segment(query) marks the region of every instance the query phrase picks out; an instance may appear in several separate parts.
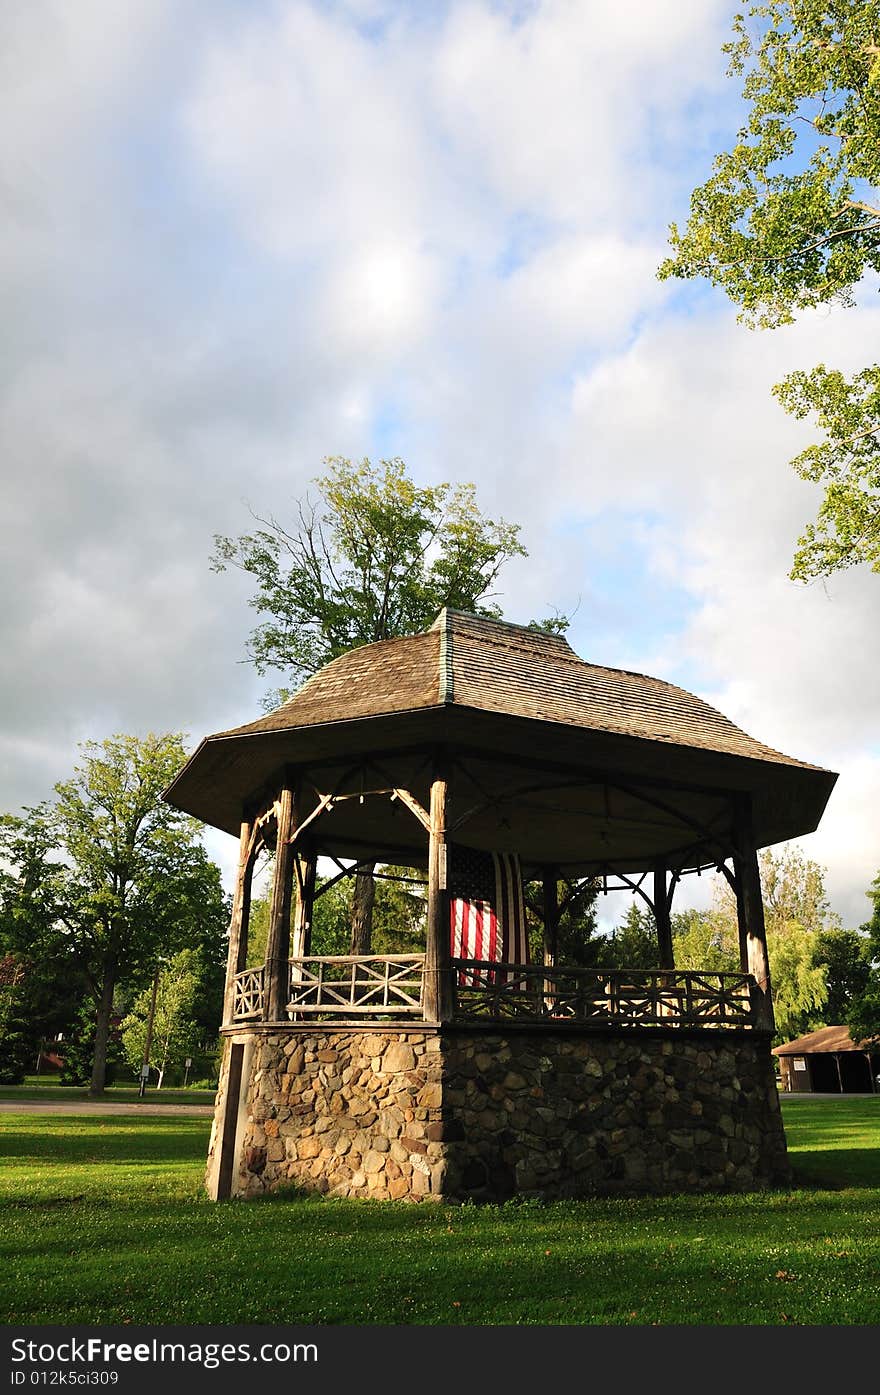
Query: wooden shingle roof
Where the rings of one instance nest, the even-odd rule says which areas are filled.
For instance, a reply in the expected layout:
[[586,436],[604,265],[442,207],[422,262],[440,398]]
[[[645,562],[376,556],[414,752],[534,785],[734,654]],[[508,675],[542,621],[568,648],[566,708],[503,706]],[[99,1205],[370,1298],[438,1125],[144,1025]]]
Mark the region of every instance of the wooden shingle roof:
[[877,1044],[875,1039],[854,1043],[846,1025],[833,1025],[821,1028],[799,1038],[773,1048],[773,1054],[783,1056],[819,1053],[837,1053],[869,1050]]
[[[456,762],[451,816],[472,846],[529,851],[536,861],[554,862],[571,874],[600,870],[609,862],[632,870],[665,855],[694,867],[727,855],[733,842],[732,801],[739,794],[750,798],[755,836],[761,846],[802,835],[816,828],[837,776],[779,752],[753,738],[700,698],[664,680],[581,661],[564,637],[447,609],[422,633],[358,647],[325,666],[280,707],[256,720],[205,739],[165,794],[169,802],[218,828],[237,834],[245,810],[270,800],[286,770],[308,771],[312,788],[406,787],[427,805],[431,754],[441,750]],[[421,850],[425,830],[407,827],[377,800],[360,824],[357,800],[321,817],[321,836],[336,855],[354,856],[368,841],[387,862]]]
[[282,706],[258,720],[219,734],[226,737],[276,731],[445,705],[461,707],[781,763],[802,768],[812,768],[757,741],[707,703],[680,687],[642,674],[595,665],[581,660],[563,637],[517,625],[445,609],[427,632],[359,647],[325,666]]

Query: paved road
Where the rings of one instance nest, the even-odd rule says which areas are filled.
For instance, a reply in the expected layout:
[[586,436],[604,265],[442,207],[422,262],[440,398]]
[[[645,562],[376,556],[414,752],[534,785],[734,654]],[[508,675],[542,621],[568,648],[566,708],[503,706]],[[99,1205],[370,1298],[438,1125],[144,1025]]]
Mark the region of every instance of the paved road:
[[90,1101],[65,1101],[2,1100],[0,1104],[0,1113],[36,1114],[99,1115],[116,1115],[186,1116],[204,1118],[212,1118],[215,1110],[209,1105],[164,1104],[147,1101],[139,1103],[129,1103]]
[[819,1092],[796,1092],[780,1092],[779,1098],[784,1101],[799,1101],[806,1102],[820,1100],[863,1100],[880,1098],[877,1093],[867,1092],[831,1092],[827,1093]]

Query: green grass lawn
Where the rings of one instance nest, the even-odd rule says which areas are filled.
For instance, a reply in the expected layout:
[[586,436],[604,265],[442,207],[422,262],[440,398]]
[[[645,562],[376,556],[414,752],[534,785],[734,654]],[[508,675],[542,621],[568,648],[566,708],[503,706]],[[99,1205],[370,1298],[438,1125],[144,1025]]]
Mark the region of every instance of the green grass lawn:
[[0,1311],[6,1323],[361,1324],[875,1324],[880,1322],[880,1096],[875,1100],[786,1100],[783,1107],[797,1185],[789,1191],[731,1196],[585,1200],[565,1203],[451,1207],[282,1197],[217,1205],[204,1200],[201,1183],[210,1121],[175,1117],[0,1115]]

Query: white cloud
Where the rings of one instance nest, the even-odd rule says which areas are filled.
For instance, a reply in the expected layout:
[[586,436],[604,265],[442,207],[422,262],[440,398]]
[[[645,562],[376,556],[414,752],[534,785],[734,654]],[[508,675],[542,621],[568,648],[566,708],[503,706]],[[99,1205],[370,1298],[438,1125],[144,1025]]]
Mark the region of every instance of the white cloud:
[[682,217],[687,191],[735,106],[719,49],[730,11],[722,0],[557,0],[507,7],[469,0],[431,7],[367,0],[335,4],[131,3],[33,1],[9,25],[0,154],[9,231],[0,254],[6,296],[0,427],[5,468],[2,632],[7,675],[0,756],[5,808],[40,797],[70,768],[76,739],[127,729],[187,727],[194,739],[255,714],[263,683],[240,663],[252,615],[243,578],[208,571],[212,534],[249,528],[248,505],[283,516],[328,454],[403,454],[419,479],[474,479],[486,510],[522,522],[531,557],[501,579],[505,608],[519,620],[582,601],[576,625],[586,656],[685,679],[760,738],[843,773],[820,835],[835,894],[855,904],[880,862],[876,819],[877,579],[854,573],[824,589],[785,582],[792,543],[815,501],[785,464],[807,434],[770,399],[769,386],[798,362],[860,363],[874,351],[877,310],[808,317],[792,331],[751,336],[708,297],[686,316],[655,274],[670,217]]

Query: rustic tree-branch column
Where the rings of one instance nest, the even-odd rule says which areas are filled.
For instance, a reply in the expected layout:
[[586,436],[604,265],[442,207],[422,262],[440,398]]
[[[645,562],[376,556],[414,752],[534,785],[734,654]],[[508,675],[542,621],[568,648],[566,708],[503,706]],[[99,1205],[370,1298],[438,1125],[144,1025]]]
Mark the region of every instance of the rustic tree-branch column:
[[665,861],[657,860],[654,866],[654,882],[653,905],[657,931],[659,954],[659,966],[663,969],[674,969],[674,959],[669,898],[667,884],[667,869]]
[[308,956],[311,950],[311,939],[317,860],[316,853],[313,846],[309,846],[300,857],[301,879],[297,884],[297,899],[292,932],[292,958],[298,958]]
[[543,895],[543,956],[544,966],[548,968],[556,968],[558,953],[558,932],[560,912],[558,900],[558,868],[545,866],[542,879]]
[[437,766],[431,788],[428,876],[426,956],[424,970],[423,1014],[426,1021],[444,1022],[451,1018],[453,1006],[450,935],[450,918],[447,872],[446,814],[448,791],[448,784],[442,768]]
[[734,856],[734,864],[737,886],[737,904],[741,968],[755,978],[755,1025],[772,1032],[775,1028],[764,912],[758,859],[752,824],[751,806],[748,796],[737,800],[735,809],[737,850]]
[[277,830],[274,879],[267,940],[264,1009],[265,1021],[282,1021],[289,994],[288,984],[290,947],[290,922],[295,853],[290,841],[295,831],[295,795],[292,783],[286,781],[280,792],[277,802]]
[[235,975],[244,968],[247,955],[253,861],[250,851],[250,843],[253,824],[248,820],[243,820],[241,826],[239,859],[229,931],[229,940],[223,1011],[223,1025],[229,1024],[233,1021]]

